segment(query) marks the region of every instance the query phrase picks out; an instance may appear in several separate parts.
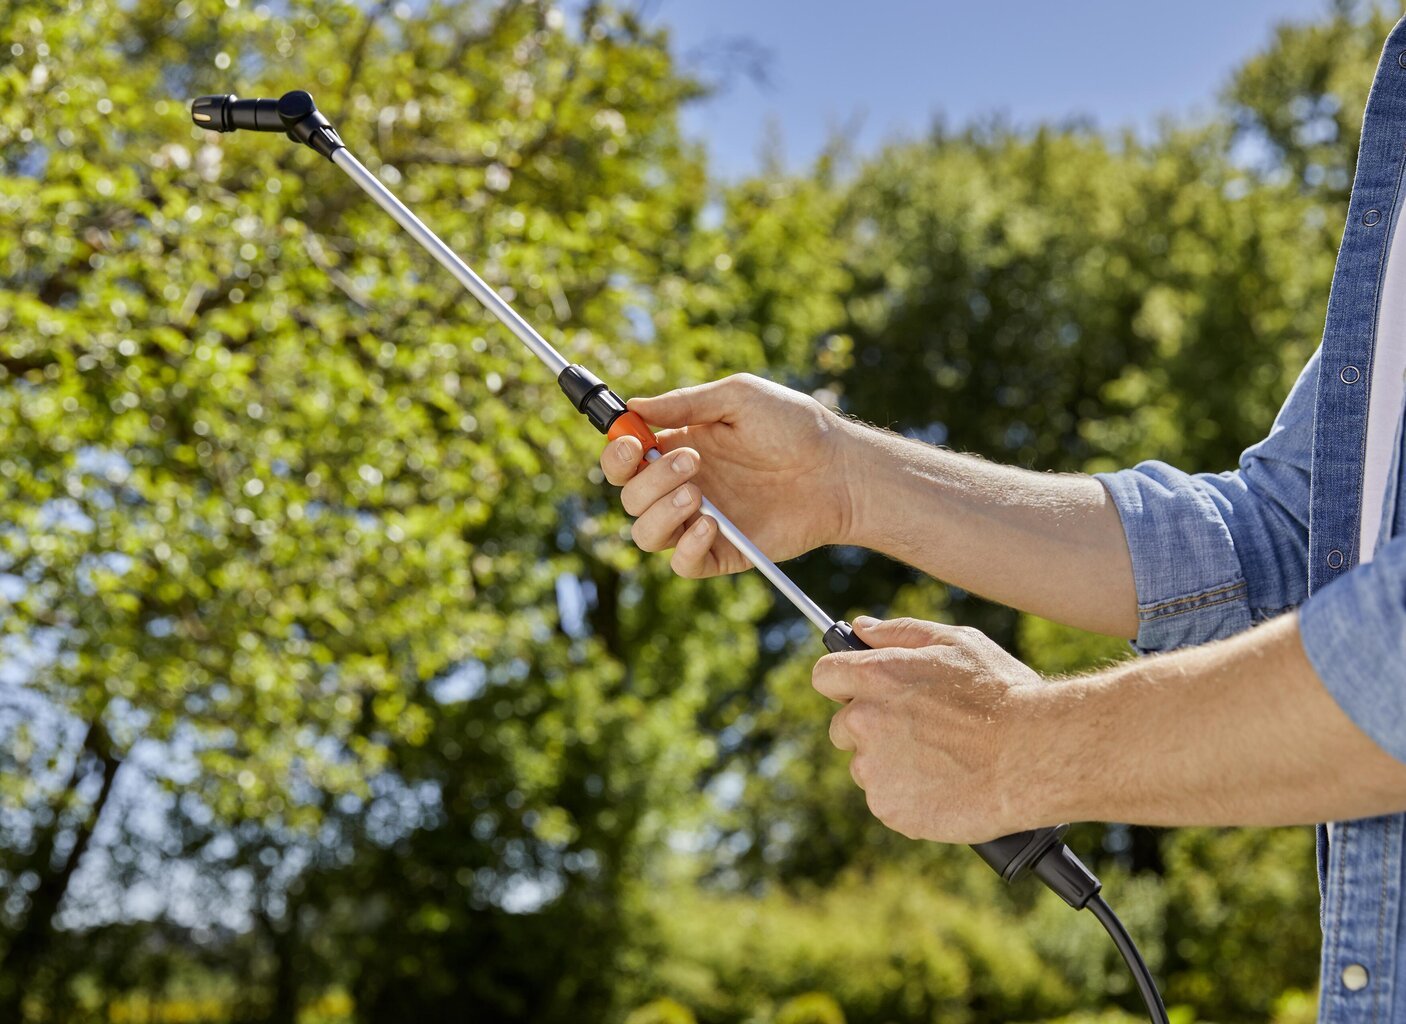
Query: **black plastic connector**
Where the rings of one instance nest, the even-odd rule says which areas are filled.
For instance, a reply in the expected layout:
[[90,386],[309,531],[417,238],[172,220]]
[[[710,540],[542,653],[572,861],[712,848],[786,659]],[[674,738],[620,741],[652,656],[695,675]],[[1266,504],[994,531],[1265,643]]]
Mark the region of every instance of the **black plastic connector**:
[[290,138],[306,145],[329,160],[337,149],[346,147],[326,116],[317,110],[314,100],[308,92],[301,90],[286,92],[277,102],[278,116]]
[[864,641],[855,636],[855,628],[843,619],[826,630],[821,640],[825,645],[825,649],[832,654],[838,654],[842,651],[864,651],[873,650]]
[[1065,844],[1059,842],[1032,865],[1030,870],[1075,910],[1084,909],[1101,890],[1101,882],[1077,857]]
[[1037,863],[1059,845],[1068,828],[1067,824],[1051,827],[1024,831],[972,846],[973,850],[1007,882],[1014,882],[1031,870]]
[[870,648],[855,636],[851,624],[845,621],[841,620],[835,622],[823,635],[822,639],[826,649],[832,653],[838,653],[844,651],[865,650]]
[[558,377],[559,385],[577,411],[583,413],[602,435],[607,433],[614,422],[627,411],[624,401],[591,372],[575,363],[566,367]]

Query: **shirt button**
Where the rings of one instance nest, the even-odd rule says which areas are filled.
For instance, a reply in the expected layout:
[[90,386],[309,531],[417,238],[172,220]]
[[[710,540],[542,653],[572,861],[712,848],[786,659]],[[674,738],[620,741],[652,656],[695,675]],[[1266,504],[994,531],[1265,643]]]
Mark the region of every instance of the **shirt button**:
[[1343,383],[1349,385],[1356,384],[1361,378],[1361,374],[1359,369],[1354,365],[1346,365],[1340,372],[1340,378]]
[[1337,549],[1333,549],[1327,555],[1326,560],[1327,564],[1330,568],[1335,570],[1341,568],[1344,563],[1344,557],[1343,552]]
[[1370,227],[1374,226],[1381,221],[1381,211],[1374,208],[1365,212],[1362,218],[1363,225]]
[[1341,973],[1341,979],[1344,987],[1351,991],[1359,991],[1367,986],[1369,979],[1369,974],[1366,968],[1362,965],[1354,963],[1346,966]]

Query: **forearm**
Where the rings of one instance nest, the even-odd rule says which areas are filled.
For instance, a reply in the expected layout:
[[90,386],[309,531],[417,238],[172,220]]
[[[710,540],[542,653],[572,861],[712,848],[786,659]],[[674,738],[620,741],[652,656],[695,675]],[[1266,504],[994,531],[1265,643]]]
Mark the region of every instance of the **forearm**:
[[1102,485],[1089,476],[1045,474],[1005,467],[852,424],[850,475],[857,483],[851,542],[877,550],[981,596],[1079,628],[1130,638],[1137,632],[1137,607],[1132,565],[1118,514]]
[[1023,784],[1010,790],[1032,825],[1068,820],[1109,820],[1152,825],[1289,825],[1372,816],[1406,810],[1406,766],[1387,754],[1353,724],[1321,683],[1303,651],[1296,615],[1287,615],[1235,638],[1178,653],[1135,661],[1092,676],[1048,683],[1029,696],[1027,733],[1031,744]]

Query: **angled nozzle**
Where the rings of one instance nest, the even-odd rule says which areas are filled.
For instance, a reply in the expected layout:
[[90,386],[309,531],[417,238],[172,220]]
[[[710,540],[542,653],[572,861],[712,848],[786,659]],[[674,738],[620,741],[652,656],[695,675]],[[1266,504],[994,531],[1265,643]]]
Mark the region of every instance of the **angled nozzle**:
[[317,108],[310,94],[301,90],[287,92],[279,99],[240,99],[232,94],[202,96],[193,101],[191,107],[192,120],[200,127],[221,132],[248,130],[285,133],[295,141],[303,143],[329,159],[336,150],[345,146],[328,120]]

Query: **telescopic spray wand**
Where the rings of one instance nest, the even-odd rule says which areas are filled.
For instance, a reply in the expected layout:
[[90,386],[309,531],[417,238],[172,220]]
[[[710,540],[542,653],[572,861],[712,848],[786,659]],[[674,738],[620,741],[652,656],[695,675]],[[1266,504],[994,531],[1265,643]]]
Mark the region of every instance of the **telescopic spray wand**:
[[[641,417],[627,409],[622,399],[588,369],[569,362],[363,165],[356,159],[307,91],[295,90],[275,99],[240,99],[231,94],[199,97],[192,104],[192,118],[198,126],[220,132],[243,130],[284,133],[294,141],[305,144],[340,168],[431,255],[551,371],[569,400],[600,432],[612,439],[630,435],[641,441],[647,461],[661,457],[656,437]],[[975,851],[1008,883],[1032,873],[1075,909],[1089,908],[1107,930],[1134,975],[1152,1021],[1165,1024],[1167,1015],[1152,977],[1129,934],[1100,894],[1101,883],[1063,843],[1067,824],[1025,831],[972,846]],[[705,496],[700,510],[716,522],[720,532],[821,632],[824,645],[831,652],[869,649],[853,633],[850,623],[830,617]]]

